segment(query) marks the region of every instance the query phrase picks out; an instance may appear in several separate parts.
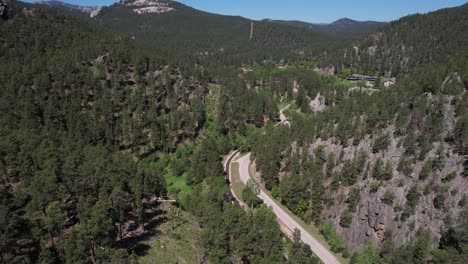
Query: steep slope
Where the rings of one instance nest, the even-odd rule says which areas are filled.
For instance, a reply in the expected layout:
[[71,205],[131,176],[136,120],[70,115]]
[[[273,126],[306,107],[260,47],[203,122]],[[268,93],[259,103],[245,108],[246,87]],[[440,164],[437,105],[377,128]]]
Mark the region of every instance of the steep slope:
[[256,54],[268,55],[277,52],[283,54],[300,54],[320,49],[330,38],[318,33],[309,31],[305,29],[269,23],[262,21],[252,21],[241,17],[217,15],[197,10],[176,2],[164,0],[152,1],[140,1],[130,0],[120,2],[104,8],[94,20],[100,26],[124,33],[144,42],[147,47],[161,47],[193,53],[205,54],[237,52],[237,54],[245,52],[251,53],[254,48]]
[[[433,246],[446,239],[445,234],[451,227],[459,230],[460,216],[466,207],[468,164],[466,160],[468,141],[467,69],[468,57],[466,52],[461,58],[454,58],[451,62],[428,71],[425,67],[405,78],[401,77],[397,85],[389,89],[376,90],[372,94],[349,90],[327,78],[315,75],[312,69],[289,69],[264,73],[257,71],[247,73],[243,76],[246,91],[252,86],[262,94],[274,94],[283,105],[295,101],[286,113],[292,127],[271,125],[247,140],[258,171],[257,178],[262,180],[265,187],[272,190],[272,196],[277,198],[308,222],[316,224],[328,234],[333,230],[327,223],[344,236],[347,247],[352,250],[363,251],[370,241],[376,247],[399,247],[416,241],[422,230],[428,229]],[[223,104],[223,112],[236,112],[243,107],[241,102]],[[331,247],[338,251],[345,250],[335,235],[329,235]],[[230,116],[225,122],[230,131],[235,130],[242,121],[232,121]],[[276,117],[264,115],[254,119],[256,124]],[[315,108],[315,98],[321,98],[324,103],[321,108]]]
[[[275,191],[284,204],[308,221],[316,223],[330,222],[345,239],[346,244],[350,249],[360,251],[370,242],[378,248],[386,241],[398,248],[417,238],[420,229],[430,230],[432,242],[436,245],[446,231],[455,226],[468,197],[467,172],[468,122],[467,87],[468,73],[466,69],[468,52],[461,59],[425,74],[425,69],[399,80],[398,84],[387,90],[377,90],[372,94],[348,91],[345,87],[331,86],[319,88],[303,80],[298,81],[299,90],[297,94],[288,95],[287,91],[279,92],[283,99],[301,101],[301,108],[288,113],[291,126],[291,131],[286,127],[270,130],[266,134],[252,140],[252,147],[260,177],[266,186]],[[309,106],[313,99],[322,95],[326,104],[324,111],[313,113]],[[263,88],[278,91],[274,83],[263,83]],[[268,76],[261,76],[265,79],[284,84],[283,80]],[[431,74],[441,77],[428,79]],[[286,89],[293,90],[295,86],[291,85]]]
[[[160,253],[166,251],[169,261],[224,263],[235,262],[284,263],[286,246],[273,213],[265,206],[248,213],[228,199],[220,156],[229,150],[230,138],[221,132],[219,107],[226,99],[224,88],[219,85],[207,85],[203,67],[184,60],[177,65],[165,64],[164,60],[139,49],[131,39],[97,28],[44,5],[7,5],[8,17],[0,26],[0,148],[0,258],[2,263],[136,263],[138,257],[150,254],[149,258],[165,262]],[[157,198],[167,197],[168,193],[186,210],[198,217],[197,232],[189,229],[176,217]],[[264,96],[252,91],[240,91],[253,105],[245,104],[242,110],[251,120],[254,108],[265,104]],[[316,263],[310,248],[294,241],[287,259],[301,258]],[[165,244],[165,237],[170,237],[177,247],[190,246],[190,250],[179,256],[173,244]],[[178,241],[187,239],[184,233],[196,234],[191,245]],[[161,223],[172,219],[170,231],[161,230]],[[145,242],[153,236],[157,237],[154,250]],[[177,186],[166,187],[166,178],[169,186],[177,181]]]
[[204,122],[202,101],[208,93],[207,86],[193,76],[201,77],[195,69],[184,71],[182,66],[167,65],[143,53],[127,39],[103,30],[94,29],[76,19],[38,6],[23,4],[8,4],[9,18],[0,25],[0,209],[2,216],[0,220],[0,255],[3,263],[35,262],[65,263],[108,262],[129,263],[130,247],[136,245],[139,238],[153,234],[155,221],[159,214],[150,197],[167,195],[162,171],[144,172],[137,168],[135,160],[152,152],[161,151],[171,152],[178,146],[194,141]]
[[[359,60],[354,66],[354,71],[366,71],[365,63],[373,63],[372,57],[400,63],[396,58],[406,58],[406,74],[401,74],[396,85],[388,89],[376,89],[371,93],[357,91],[335,83],[332,79],[316,76],[310,72],[307,78],[297,72],[287,75],[287,70],[282,76],[277,73],[259,75],[249,80],[250,84],[278,95],[278,99],[287,102],[294,100],[297,107],[287,112],[292,128],[282,127],[272,129],[251,141],[258,172],[257,177],[262,179],[265,186],[273,191],[284,204],[308,221],[329,230],[323,223],[329,223],[343,236],[347,246],[352,250],[363,251],[369,242],[376,247],[398,247],[411,244],[424,230],[428,231],[430,239],[434,245],[446,239],[445,234],[451,227],[459,230],[468,194],[467,188],[468,112],[467,98],[468,76],[467,23],[455,23],[455,21],[465,21],[467,4],[457,8],[404,18],[387,26],[371,38],[391,33],[393,37],[386,44],[389,50],[377,46],[374,55],[369,57],[356,48]],[[322,98],[325,103],[322,109],[314,108],[315,98]]]
[[343,51],[328,53],[334,57],[328,57],[323,61],[336,62],[343,65],[337,65],[347,68],[357,68],[364,71],[385,73],[386,72],[392,72],[394,76],[399,73],[411,71],[416,66],[431,63],[445,63],[452,57],[463,52],[468,45],[468,18],[466,15],[468,11],[468,3],[459,7],[444,9],[423,15],[419,14],[405,17],[393,22],[382,28],[377,32],[356,43]]
[[101,8],[100,6],[82,6],[65,3],[60,1],[53,0],[49,0],[47,1],[40,1],[34,2],[35,4],[44,5],[62,10],[63,11],[68,12],[73,15],[77,15],[84,14],[88,16],[92,17],[96,16],[99,12]]

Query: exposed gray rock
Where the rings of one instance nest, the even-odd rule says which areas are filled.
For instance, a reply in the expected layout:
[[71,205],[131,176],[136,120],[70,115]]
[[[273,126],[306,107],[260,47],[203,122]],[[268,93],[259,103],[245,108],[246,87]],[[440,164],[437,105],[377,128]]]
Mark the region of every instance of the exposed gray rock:
[[[371,169],[377,159],[381,159],[392,164],[393,170],[393,178],[388,181],[383,181],[377,192],[370,192],[371,183],[376,182],[369,171],[367,178],[360,177],[357,182],[352,188],[357,188],[361,190],[359,202],[353,215],[352,222],[349,228],[343,228],[338,224],[342,213],[348,209],[344,198],[348,197],[350,187],[341,186],[336,192],[329,194],[338,202],[325,209],[324,215],[329,216],[327,220],[333,223],[336,231],[342,235],[348,248],[357,251],[361,251],[370,243],[377,247],[381,245],[387,231],[391,231],[393,243],[397,246],[402,246],[415,237],[418,229],[423,228],[430,230],[434,241],[438,240],[442,234],[458,216],[461,210],[459,202],[468,196],[468,182],[462,176],[464,156],[460,156],[452,149],[448,143],[442,141],[433,144],[432,149],[427,155],[427,159],[436,159],[437,151],[441,145],[445,150],[444,166],[439,170],[434,170],[426,180],[422,181],[417,178],[425,161],[416,161],[413,166],[413,173],[409,177],[397,171],[399,161],[405,149],[397,143],[403,139],[393,137],[394,127],[390,126],[382,132],[390,135],[390,143],[387,150],[376,153],[372,152],[372,140],[367,134],[356,147],[350,141],[346,147],[333,138],[326,140],[317,139],[309,148],[309,154],[313,155],[315,149],[319,146],[324,146],[325,155],[333,154],[336,160],[342,159],[333,170],[338,173],[342,168],[345,160],[352,160],[361,153],[366,153],[368,157],[365,167],[369,164]],[[419,201],[409,218],[404,221],[398,220],[402,209],[406,204],[406,196],[412,185],[417,185],[420,196]],[[441,208],[435,208],[434,199],[441,188],[447,188],[445,203]],[[395,196],[393,205],[388,205],[382,202],[382,198],[386,191],[391,191]],[[455,172],[457,176],[452,182],[443,183],[442,179],[451,172]],[[454,115],[451,108],[445,115],[449,116]],[[446,214],[449,207],[450,214]],[[446,106],[451,103],[447,102]]]
[[325,97],[318,93],[314,100],[311,101],[310,106],[312,110],[312,111],[317,112],[321,112],[325,109],[326,105],[325,102]]
[[8,9],[9,1],[4,0],[0,0],[0,18],[1,20],[5,20],[8,19]]
[[319,74],[328,76],[332,76],[336,75],[337,71],[335,67],[336,66],[328,66],[330,67],[318,68],[320,67],[315,67],[314,70],[316,72]]

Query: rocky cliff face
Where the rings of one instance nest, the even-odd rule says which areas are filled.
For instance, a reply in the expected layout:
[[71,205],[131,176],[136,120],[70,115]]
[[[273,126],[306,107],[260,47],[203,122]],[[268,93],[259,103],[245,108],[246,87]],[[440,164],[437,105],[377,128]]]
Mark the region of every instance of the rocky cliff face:
[[94,17],[98,15],[102,8],[101,6],[82,6],[65,3],[60,1],[50,0],[48,1],[39,1],[35,2],[35,3],[52,7],[63,8],[71,10],[75,10],[89,15],[90,17]]
[[8,19],[8,7],[9,1],[7,0],[0,0],[0,20],[4,20]]
[[134,12],[138,14],[155,13],[164,13],[176,10],[171,6],[169,1],[157,0],[120,0],[119,3],[121,5],[132,7]]
[[[344,147],[333,139],[325,141],[319,140],[310,145],[310,155],[320,146],[324,147],[326,155],[334,155],[337,160],[341,160],[334,169],[335,172],[341,170],[345,161],[357,158],[362,152],[369,156],[365,164],[366,172],[358,179],[356,184],[348,187],[341,185],[336,192],[329,193],[329,197],[336,202],[325,210],[328,220],[334,224],[335,228],[344,238],[348,247],[353,250],[360,251],[370,242],[375,246],[380,246],[386,237],[391,238],[396,246],[403,246],[415,236],[418,229],[423,228],[430,230],[435,242],[439,239],[442,233],[451,225],[453,220],[458,216],[468,194],[468,181],[462,176],[465,157],[456,153],[450,145],[444,142],[436,142],[424,161],[416,161],[411,165],[413,170],[409,176],[397,171],[404,149],[401,145],[401,138],[390,137],[390,143],[387,150],[373,154],[372,145],[374,140],[367,136],[356,146],[350,144]],[[392,165],[392,179],[385,181],[378,181],[371,176],[372,169],[378,158]],[[356,188],[360,190],[360,194],[356,207],[352,209],[352,219],[349,227],[342,227],[339,222],[347,209],[351,190]],[[439,159],[442,154],[444,161],[440,169],[432,169],[426,179],[421,180],[419,176],[424,169],[424,164],[430,159],[434,160]],[[408,196],[414,187],[419,198],[412,210],[405,216],[404,208],[409,205]],[[389,135],[393,135],[394,129],[391,125],[386,131]],[[386,196],[392,193],[392,202],[385,201]],[[443,153],[438,153],[439,149],[443,149]]]

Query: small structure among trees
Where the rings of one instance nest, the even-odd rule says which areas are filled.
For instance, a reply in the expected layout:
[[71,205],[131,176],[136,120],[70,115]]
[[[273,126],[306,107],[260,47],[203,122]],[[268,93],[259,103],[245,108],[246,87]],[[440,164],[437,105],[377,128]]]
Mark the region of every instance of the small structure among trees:
[[377,79],[377,77],[373,76],[362,75],[358,74],[353,74],[349,76],[348,75],[347,80],[351,82],[364,81],[370,81],[375,82]]

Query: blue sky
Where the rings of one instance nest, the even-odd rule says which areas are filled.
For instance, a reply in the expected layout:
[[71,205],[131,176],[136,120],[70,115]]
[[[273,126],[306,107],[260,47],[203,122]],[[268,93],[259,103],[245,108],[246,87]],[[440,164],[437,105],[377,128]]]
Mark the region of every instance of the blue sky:
[[[292,20],[299,20],[318,23],[323,23],[332,22],[340,18],[346,17],[357,20],[365,20],[388,21],[394,20],[409,14],[420,13],[424,13],[447,7],[458,6],[464,4],[468,0],[178,0],[181,2],[192,7],[202,10],[215,13],[231,15],[239,15],[253,19],[262,19],[266,18]],[[109,5],[117,1],[114,0],[63,0],[66,2],[82,5]],[[34,0],[29,0],[26,2],[31,2]]]

